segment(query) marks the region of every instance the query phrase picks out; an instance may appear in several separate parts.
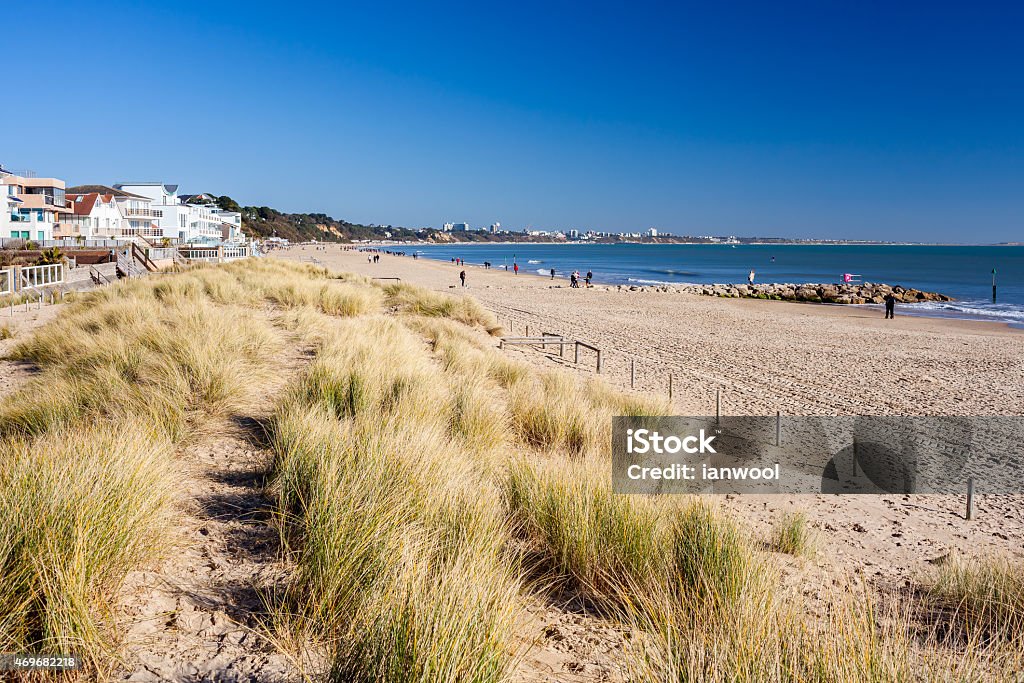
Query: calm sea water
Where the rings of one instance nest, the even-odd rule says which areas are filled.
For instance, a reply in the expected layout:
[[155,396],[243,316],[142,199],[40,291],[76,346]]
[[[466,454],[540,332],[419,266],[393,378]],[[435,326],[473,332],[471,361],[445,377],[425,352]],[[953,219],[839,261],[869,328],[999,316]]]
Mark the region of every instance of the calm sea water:
[[[962,246],[762,245],[520,244],[512,245],[456,244],[423,246],[414,249],[423,257],[445,260],[458,256],[473,264],[488,261],[498,268],[518,262],[521,270],[547,275],[552,267],[559,277],[567,278],[571,270],[593,271],[595,282],[617,284],[744,283],[750,270],[755,269],[757,282],[823,283],[840,281],[843,273],[859,274],[865,282],[885,283],[944,293],[957,299],[951,303],[932,303],[901,307],[907,313],[935,316],[1004,321],[1024,325],[1024,247]],[[991,302],[992,269],[997,271],[998,301]]]

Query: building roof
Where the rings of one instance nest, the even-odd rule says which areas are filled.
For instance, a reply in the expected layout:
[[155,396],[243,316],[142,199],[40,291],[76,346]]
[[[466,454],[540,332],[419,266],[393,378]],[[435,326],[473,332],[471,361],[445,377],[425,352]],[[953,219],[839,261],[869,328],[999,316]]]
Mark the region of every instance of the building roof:
[[193,203],[197,201],[214,201],[214,196],[207,193],[201,193],[199,194],[179,195],[179,199],[184,203]]
[[125,197],[139,199],[148,199],[148,198],[103,185],[80,185],[72,187],[66,189],[67,194],[87,194],[91,193],[106,194],[112,195],[116,197]]
[[110,194],[88,193],[84,194],[77,193],[66,195],[66,199],[70,202],[73,215],[87,215],[91,214],[95,205],[98,200],[108,203],[112,201],[115,195]]
[[126,186],[161,186],[165,192],[169,194],[175,194],[179,186],[176,184],[166,184],[159,182],[126,182],[122,183],[117,183],[113,186],[119,190]]

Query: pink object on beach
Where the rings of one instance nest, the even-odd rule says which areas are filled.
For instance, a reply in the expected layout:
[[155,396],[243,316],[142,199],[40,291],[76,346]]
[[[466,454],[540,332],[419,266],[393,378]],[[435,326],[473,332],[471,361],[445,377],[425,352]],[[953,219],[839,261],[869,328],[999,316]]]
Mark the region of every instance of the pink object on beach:
[[844,283],[850,283],[852,279],[852,275],[849,273],[844,273],[843,276]]

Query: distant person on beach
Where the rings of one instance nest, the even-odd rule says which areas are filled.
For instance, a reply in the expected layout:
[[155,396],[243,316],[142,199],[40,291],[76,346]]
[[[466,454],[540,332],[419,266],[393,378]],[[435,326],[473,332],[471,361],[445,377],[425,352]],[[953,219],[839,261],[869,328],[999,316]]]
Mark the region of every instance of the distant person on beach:
[[519,267],[517,262],[514,262],[513,266],[513,270],[515,275],[518,275]]
[[587,287],[589,287],[594,274],[589,269],[586,275],[585,280]]
[[751,285],[755,284],[754,283],[756,274],[754,270],[753,269],[749,272],[748,277],[748,283]]
[[894,319],[894,311],[896,302],[896,298],[893,292],[889,292],[884,299],[885,305],[885,319]]
[[459,275],[461,282],[461,286],[464,287],[466,286],[465,281],[466,283],[466,274],[465,270],[462,270]]
[[550,274],[551,280],[554,280],[556,272],[554,268],[551,268],[550,270]]
[[579,288],[579,275],[578,271],[574,271],[571,275],[570,279],[571,287],[574,288]]

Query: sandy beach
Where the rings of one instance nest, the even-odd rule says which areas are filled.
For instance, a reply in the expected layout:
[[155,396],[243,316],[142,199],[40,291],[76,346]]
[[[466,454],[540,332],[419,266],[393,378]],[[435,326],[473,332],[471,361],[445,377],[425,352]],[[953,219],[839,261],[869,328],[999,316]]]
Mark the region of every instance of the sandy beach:
[[[670,292],[620,290],[602,285],[574,290],[563,281],[466,265],[468,287],[459,288],[459,265],[383,254],[378,263],[368,263],[366,254],[330,245],[321,250],[308,246],[278,252],[278,256],[379,278],[394,278],[451,293],[461,290],[479,300],[517,334],[551,332],[590,342],[604,351],[602,377],[616,386],[629,388],[630,360],[635,361],[637,390],[666,395],[669,373],[673,376],[673,405],[680,414],[713,414],[717,388],[723,391],[723,414],[849,415],[854,414],[931,415],[1020,415],[1024,409],[1024,335],[1002,324],[902,316],[886,321],[879,312],[864,308],[702,297]],[[965,496],[806,495],[802,496],[735,496],[721,502],[757,528],[767,529],[783,511],[806,510],[821,540],[821,550],[812,567],[794,565],[791,579],[805,592],[813,593],[832,576],[861,573],[882,586],[895,588],[928,572],[934,563],[950,553],[1024,555],[1024,497],[979,495],[976,519],[965,521]],[[538,364],[593,373],[592,360],[573,365],[571,357],[520,348],[506,351]]]

